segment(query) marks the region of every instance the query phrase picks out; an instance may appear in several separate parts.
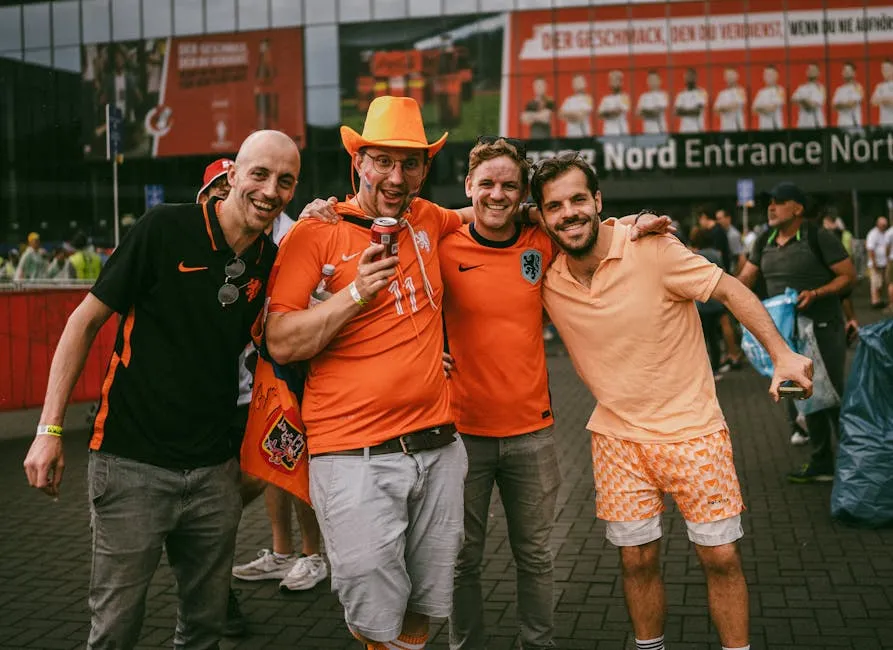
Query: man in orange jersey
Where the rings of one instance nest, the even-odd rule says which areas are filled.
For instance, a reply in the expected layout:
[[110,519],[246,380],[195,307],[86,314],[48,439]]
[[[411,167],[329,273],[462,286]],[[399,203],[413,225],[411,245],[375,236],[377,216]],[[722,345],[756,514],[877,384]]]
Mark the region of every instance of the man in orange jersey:
[[[498,485],[509,528],[509,538],[517,568],[519,616],[523,649],[554,648],[552,553],[549,544],[560,477],[552,431],[552,418],[542,328],[541,280],[554,255],[554,245],[546,233],[533,224],[517,224],[515,217],[527,192],[530,167],[522,141],[482,135],[470,153],[466,192],[473,204],[474,221],[442,240],[439,254],[444,286],[444,315],[450,351],[444,362],[450,378],[453,415],[467,452],[469,467],[465,482],[465,537],[454,576],[453,612],[450,618],[451,646],[454,650],[486,647],[480,577],[490,500],[494,483]],[[669,219],[641,219],[636,232],[665,231]],[[634,226],[637,217],[631,215],[622,221]]]
[[562,251],[546,274],[543,286],[543,301],[569,351],[576,370],[599,402],[587,426],[591,433],[598,517],[606,521],[607,538],[620,549],[625,595],[639,650],[662,650],[666,603],[660,575],[659,553],[664,492],[674,495],[706,575],[710,610],[724,649],[748,648],[748,595],[736,542],[743,535],[739,516],[743,508],[726,424],[717,397],[695,302],[718,298],[760,340],[772,356],[775,372],[769,392],[777,401],[780,382],[790,379],[811,392],[812,361],[789,350],[759,300],[736,280],[670,236],[649,237],[636,246],[628,245],[625,225],[610,220],[600,224],[601,200],[596,173],[581,157],[567,155],[539,162],[531,182],[532,194],[541,211],[545,229]]
[[517,225],[513,219],[528,191],[529,165],[523,143],[510,139],[481,137],[470,153],[466,190],[475,211],[475,221],[441,242],[440,263],[445,289],[443,309],[450,355],[448,364],[453,415],[468,455],[468,473],[465,480],[464,542],[456,565],[450,626],[450,647],[454,650],[486,648],[480,578],[493,483],[498,484],[517,572],[517,607],[523,650],[554,648],[553,561],[550,540],[560,479],[555,443],[542,330],[541,278],[554,253],[551,239],[536,225]]
[[[461,215],[416,197],[434,156],[444,144],[446,135],[429,145],[417,103],[410,98],[383,96],[371,102],[362,135],[342,126],[342,139],[360,183],[357,195],[334,207],[341,219],[336,225],[303,218],[284,239],[277,262],[281,279],[272,289],[266,326],[268,350],[278,364],[310,360],[301,407],[310,455],[311,496],[323,534],[331,567],[332,586],[344,607],[346,621],[352,633],[370,648],[424,648],[430,616],[445,617],[450,614],[453,566],[463,535],[463,481],[468,463],[464,448],[456,439],[442,364],[443,342],[440,307],[443,290],[437,253],[442,238],[462,226]],[[370,246],[371,216],[399,219],[398,255],[378,260],[384,246]],[[320,282],[322,265],[330,265],[326,300],[308,308],[311,294]]]
[[92,614],[88,648],[133,648],[138,644],[149,584],[165,551],[178,584],[178,620],[173,643],[175,648],[217,648],[223,630],[236,534],[242,507],[236,446],[229,432],[238,394],[238,358],[250,338],[250,327],[262,309],[264,290],[276,249],[263,232],[293,197],[300,167],[300,153],[291,138],[281,132],[261,131],[247,137],[227,174],[232,189],[224,201],[215,198],[205,204],[156,206],[139,220],[108,261],[90,292],[69,318],[53,358],[40,425],[24,464],[30,485],[58,497],[64,466],[61,428],[67,403],[97,332],[115,311],[122,315],[93,430],[87,480],[90,502],[93,548],[89,604]]

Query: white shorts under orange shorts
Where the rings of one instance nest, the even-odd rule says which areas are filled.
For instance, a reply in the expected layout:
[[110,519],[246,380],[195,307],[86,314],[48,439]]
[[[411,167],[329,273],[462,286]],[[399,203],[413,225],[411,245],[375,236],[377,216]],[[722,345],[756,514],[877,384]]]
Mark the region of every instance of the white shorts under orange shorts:
[[733,459],[731,441],[727,430],[675,443],[643,443],[592,433],[592,452],[597,518],[607,521],[607,538],[616,546],[633,546],[648,543],[661,537],[660,516],[664,509],[664,494],[672,495],[687,524],[690,541],[700,545],[713,546],[734,542],[742,536],[740,514],[744,507]]

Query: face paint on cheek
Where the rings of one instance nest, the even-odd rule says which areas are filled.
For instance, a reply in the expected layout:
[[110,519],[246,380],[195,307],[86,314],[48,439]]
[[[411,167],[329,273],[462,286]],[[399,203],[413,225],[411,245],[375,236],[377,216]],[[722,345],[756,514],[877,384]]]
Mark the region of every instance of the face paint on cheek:
[[363,186],[366,191],[372,191],[373,185],[369,178],[367,173],[362,174],[362,180]]

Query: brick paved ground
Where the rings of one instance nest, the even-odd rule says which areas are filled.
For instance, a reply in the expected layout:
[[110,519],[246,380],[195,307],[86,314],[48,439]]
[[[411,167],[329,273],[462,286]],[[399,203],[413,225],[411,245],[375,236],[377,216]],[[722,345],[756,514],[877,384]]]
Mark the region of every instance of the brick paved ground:
[[[737,463],[748,509],[742,550],[751,592],[753,647],[777,650],[832,648],[893,648],[893,531],[854,530],[829,521],[830,486],[788,486],[783,473],[805,459],[807,451],[790,447],[782,411],[765,397],[765,382],[747,370],[729,374],[718,386],[720,400],[732,429]],[[87,432],[70,432],[67,440],[68,466],[62,499],[56,503],[27,489],[21,467],[28,439],[0,441],[0,648],[83,648],[88,630],[86,588],[90,573],[88,516],[84,485]],[[557,347],[550,356],[551,383],[557,417],[563,477],[555,535],[558,640],[562,648],[628,648],[631,641],[618,573],[618,553],[603,540],[603,525],[594,522],[588,438],[583,428],[594,403]],[[339,606],[325,583],[309,593],[279,595],[274,582],[237,584],[252,633],[238,643],[226,642],[224,648],[358,648],[345,631]],[[664,573],[670,610],[666,637],[673,650],[719,648],[707,615],[705,585],[677,512],[666,517]],[[489,650],[516,648],[513,569],[501,507],[494,503],[484,577],[488,629],[493,634]],[[170,571],[164,566],[153,581],[140,648],[170,647],[176,607],[175,588]],[[246,511],[238,540],[237,561],[246,561],[270,541],[261,502]],[[446,634],[440,622],[429,648],[446,648]],[[0,429],[20,425],[21,418],[0,418]],[[864,322],[879,317],[864,312]]]

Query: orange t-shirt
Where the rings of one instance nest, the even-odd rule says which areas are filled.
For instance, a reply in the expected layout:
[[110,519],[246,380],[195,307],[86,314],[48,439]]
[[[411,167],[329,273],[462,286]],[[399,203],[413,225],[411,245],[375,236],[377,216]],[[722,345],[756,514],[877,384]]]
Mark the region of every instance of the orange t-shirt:
[[602,258],[587,289],[575,280],[568,270],[566,255],[560,254],[546,274],[542,298],[578,372],[598,402],[586,428],[597,433],[640,442],[676,442],[716,432],[727,427],[718,400],[695,300],[708,301],[723,273],[721,269],[688,249],[672,235],[650,236],[630,243],[628,228],[621,224],[601,223],[595,252]]
[[441,241],[440,262],[444,285],[444,313],[449,349],[456,362],[450,380],[452,411],[458,429],[464,433],[492,437],[506,437],[535,431],[553,424],[542,330],[541,284],[544,274],[554,255],[551,239],[536,226],[519,227],[515,237],[505,242],[486,241],[470,224]]
[[[405,433],[451,422],[448,391],[442,367],[443,336],[440,304],[443,290],[437,253],[440,239],[462,226],[459,214],[417,198],[404,215],[415,231],[416,242],[434,295],[434,306],[429,301],[408,227],[398,234],[398,274],[357,317],[351,320],[320,354],[310,360],[301,409],[311,454],[372,446]],[[285,312],[307,308],[310,296],[321,280],[323,264],[335,265],[335,271],[328,283],[328,292],[337,293],[355,280],[360,253],[370,245],[370,229],[347,221],[331,224],[312,219],[299,220],[283,241],[276,261],[278,277],[270,297],[270,312]],[[336,212],[366,219],[359,207],[351,203],[338,203]]]

